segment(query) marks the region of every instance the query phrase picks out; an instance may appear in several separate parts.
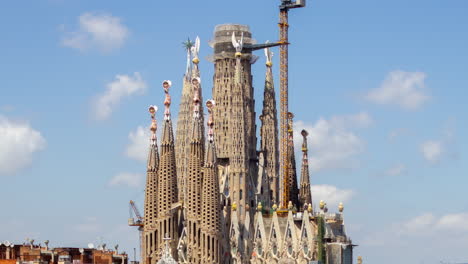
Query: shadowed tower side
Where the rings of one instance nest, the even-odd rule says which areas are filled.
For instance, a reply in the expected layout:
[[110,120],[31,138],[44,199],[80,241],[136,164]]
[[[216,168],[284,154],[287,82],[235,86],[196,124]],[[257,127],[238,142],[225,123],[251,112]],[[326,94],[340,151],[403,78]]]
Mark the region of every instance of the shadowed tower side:
[[273,54],[268,48],[264,50],[267,59],[266,66],[266,73],[264,93],[263,108],[260,118],[261,122],[261,127],[260,132],[261,138],[260,149],[264,154],[265,160],[264,164],[266,173],[269,183],[270,198],[273,203],[279,203],[279,169],[278,136],[278,125],[276,103],[272,69],[272,58]]
[[297,177],[296,162],[294,149],[293,130],[293,120],[294,116],[293,113],[288,113],[288,153],[287,151],[288,157],[288,178],[287,180],[288,184],[287,188],[289,189],[289,196],[287,201],[291,201],[294,206],[299,207],[299,194]]

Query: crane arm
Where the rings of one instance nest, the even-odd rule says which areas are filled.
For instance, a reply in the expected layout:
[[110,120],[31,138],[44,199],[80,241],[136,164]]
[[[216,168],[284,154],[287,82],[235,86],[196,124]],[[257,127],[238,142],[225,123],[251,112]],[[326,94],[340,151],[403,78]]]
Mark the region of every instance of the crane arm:
[[135,215],[138,219],[138,220],[142,221],[143,219],[143,218],[140,213],[135,204],[133,200],[130,200],[130,205],[132,209],[135,214]]

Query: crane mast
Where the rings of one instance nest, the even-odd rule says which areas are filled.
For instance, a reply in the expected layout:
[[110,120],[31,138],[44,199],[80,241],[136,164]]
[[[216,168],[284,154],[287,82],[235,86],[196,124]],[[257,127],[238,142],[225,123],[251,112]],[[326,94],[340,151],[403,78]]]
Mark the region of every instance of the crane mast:
[[280,7],[280,19],[279,23],[280,35],[280,43],[282,44],[280,47],[280,158],[280,170],[281,188],[280,207],[284,209],[288,207],[288,199],[290,196],[289,179],[288,175],[289,171],[288,164],[288,115],[289,111],[288,106],[288,33],[289,26],[288,21],[288,9],[305,7],[305,0],[297,0],[294,2],[290,0],[282,0]]

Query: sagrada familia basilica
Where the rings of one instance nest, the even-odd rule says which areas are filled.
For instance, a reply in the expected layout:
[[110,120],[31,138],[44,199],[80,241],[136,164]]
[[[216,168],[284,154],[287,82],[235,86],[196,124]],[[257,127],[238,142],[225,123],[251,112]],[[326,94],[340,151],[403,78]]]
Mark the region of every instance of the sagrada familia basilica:
[[[172,263],[210,264],[215,263],[306,263],[353,264],[353,244],[345,231],[342,203],[338,208],[338,213],[329,213],[325,201],[313,207],[308,159],[307,131],[303,130],[301,134],[303,138],[300,176],[296,172],[296,160],[293,141],[293,113],[288,113],[287,162],[287,173],[281,177],[277,106],[272,69],[272,53],[269,49],[273,44],[255,44],[248,26],[227,24],[216,26],[213,39],[210,43],[214,51],[211,59],[214,64],[212,100],[203,101],[199,64],[199,39],[189,45],[187,52],[187,66],[183,79],[183,85],[176,130],[174,134],[170,108],[171,100],[169,93],[172,81],[164,81],[165,101],[164,119],[157,123],[155,105],[149,108],[152,119],[148,158],[142,239],[141,238],[143,264]],[[260,116],[260,144],[257,144],[255,102],[251,68],[258,58],[252,51],[264,48],[266,57],[266,70],[262,112]]]

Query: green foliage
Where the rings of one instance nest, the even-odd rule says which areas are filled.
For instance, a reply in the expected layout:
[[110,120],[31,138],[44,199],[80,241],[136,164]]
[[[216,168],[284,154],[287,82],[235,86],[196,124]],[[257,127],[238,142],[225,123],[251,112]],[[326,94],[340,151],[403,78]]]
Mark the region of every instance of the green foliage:
[[326,253],[324,243],[325,229],[325,225],[324,220],[322,216],[320,216],[317,218],[318,230],[318,238],[317,236],[318,242],[318,260],[322,262],[322,263],[326,263]]
[[189,51],[191,48],[192,47],[194,46],[195,42],[191,41],[189,37],[187,40],[187,41],[182,42],[182,44],[185,49],[185,50]]

